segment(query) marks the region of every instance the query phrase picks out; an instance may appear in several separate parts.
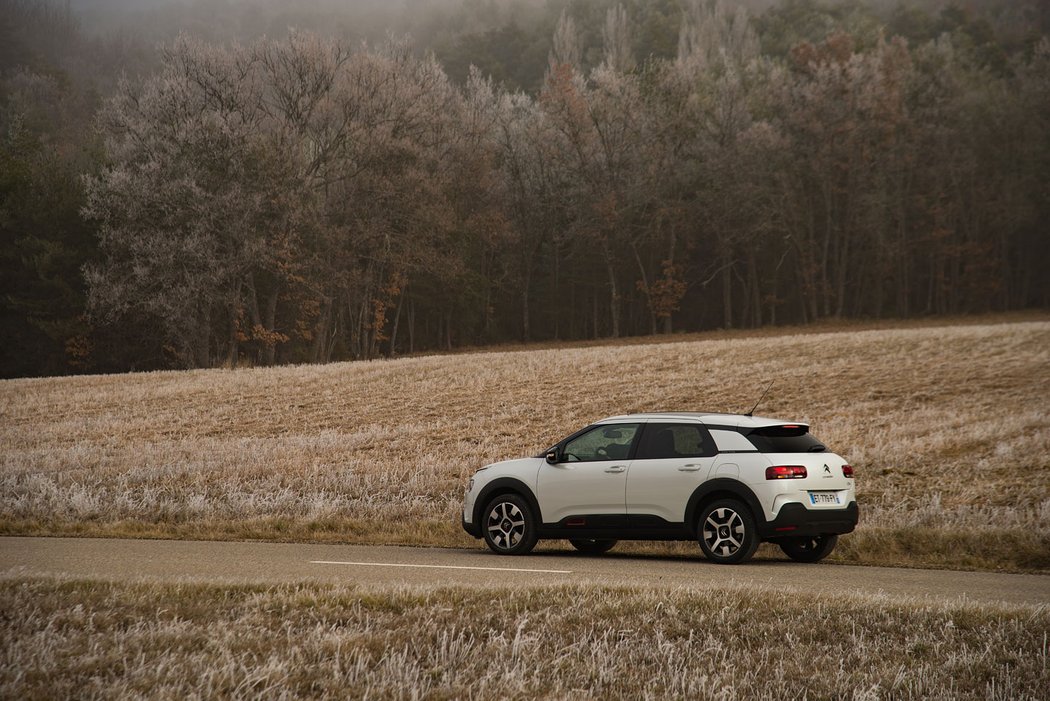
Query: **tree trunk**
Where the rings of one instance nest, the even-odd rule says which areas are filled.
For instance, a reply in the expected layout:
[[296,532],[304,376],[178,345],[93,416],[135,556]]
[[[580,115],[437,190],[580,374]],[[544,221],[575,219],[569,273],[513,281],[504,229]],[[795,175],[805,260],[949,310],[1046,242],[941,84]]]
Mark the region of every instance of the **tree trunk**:
[[[555,238],[554,243],[554,289],[555,297],[559,299],[558,294],[560,278],[560,255],[559,257]],[[560,321],[561,315],[559,306],[555,305],[554,310],[554,339],[559,341],[560,335]]]
[[832,186],[826,182],[823,189],[824,197],[824,227],[821,250],[820,267],[820,289],[822,301],[822,314],[825,318],[831,314],[831,289],[829,265],[830,265],[832,232],[834,227],[833,204],[830,190]]
[[608,242],[607,238],[603,236],[602,241],[602,248],[609,280],[610,302],[611,337],[618,338],[620,334],[619,317],[619,295],[616,280],[615,270],[613,258]]
[[595,339],[599,338],[599,308],[597,288],[595,289],[592,298],[592,315],[593,337]]
[[194,362],[196,367],[203,368],[210,367],[211,360],[210,355],[211,309],[209,305],[205,303],[201,307],[198,317],[198,327],[194,345]]
[[835,318],[841,318],[843,313],[846,296],[846,283],[848,275],[850,248],[850,235],[842,235],[840,239],[840,250],[838,258],[838,268],[835,272],[836,280]]
[[229,310],[229,333],[226,362],[226,366],[232,369],[237,367],[238,361],[238,313],[239,309],[237,304],[232,304]]
[[521,298],[522,322],[522,341],[527,343],[530,339],[530,314],[529,303],[530,289],[529,291],[530,283],[529,276],[525,276],[522,281]]
[[647,298],[650,324],[650,334],[657,335],[657,318],[652,297],[652,291],[650,287],[646,270],[636,246],[632,243],[631,248],[641,276],[641,282]]
[[[272,333],[275,329],[276,312],[278,303],[278,291],[276,288],[268,299],[263,322],[263,326],[267,333]],[[268,340],[264,348],[263,364],[270,367],[274,364],[276,352],[276,343]]]
[[414,348],[416,319],[414,299],[409,298],[408,319],[409,325],[408,329],[409,337],[409,354],[414,353]]
[[[670,230],[668,247],[667,264],[673,267],[675,258],[677,243],[677,238],[674,224],[672,224]],[[669,309],[667,315],[662,319],[663,333],[669,335],[673,332],[673,327],[672,320],[673,312]]]
[[753,247],[750,248],[748,256],[748,273],[751,292],[752,327],[756,328],[762,326],[762,320],[761,293],[756,260]]
[[522,284],[521,290],[522,336],[522,342],[528,342],[531,338],[530,313],[530,302],[531,282],[535,253],[539,246],[534,246],[523,245],[520,260]]
[[405,291],[403,290],[399,296],[393,325],[389,343],[388,357],[393,357],[396,353],[396,345],[400,320],[405,296]]
[[724,265],[721,273],[722,279],[723,314],[724,316],[723,323],[725,329],[731,329],[733,325],[732,294],[732,262],[727,254],[724,258]]
[[331,321],[332,304],[330,299],[325,299],[320,304],[320,313],[317,321],[314,326],[313,331],[314,335],[311,346],[310,357],[310,363],[317,363],[321,362],[326,350],[328,331]]
[[369,307],[368,300],[371,294],[366,294],[360,305],[360,310],[358,315],[357,332],[357,340],[356,357],[367,359],[367,351],[369,347],[370,340],[369,329]]

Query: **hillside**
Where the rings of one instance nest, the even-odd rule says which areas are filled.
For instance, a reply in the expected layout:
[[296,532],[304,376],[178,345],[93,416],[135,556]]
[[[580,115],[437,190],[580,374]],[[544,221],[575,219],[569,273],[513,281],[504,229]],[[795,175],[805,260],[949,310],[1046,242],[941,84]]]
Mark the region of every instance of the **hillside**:
[[[889,328],[717,338],[676,342],[494,352],[311,366],[0,381],[0,532],[14,534],[139,535],[149,537],[252,538],[470,546],[458,523],[458,503],[467,477],[484,463],[537,452],[573,429],[607,415],[631,411],[679,409],[745,411],[770,379],[776,382],[757,413],[811,422],[813,432],[856,466],[863,521],[857,533],[843,539],[833,558],[841,561],[1028,570],[1050,570],[1050,320],[1009,321],[974,325]],[[668,549],[699,556],[688,544]]]

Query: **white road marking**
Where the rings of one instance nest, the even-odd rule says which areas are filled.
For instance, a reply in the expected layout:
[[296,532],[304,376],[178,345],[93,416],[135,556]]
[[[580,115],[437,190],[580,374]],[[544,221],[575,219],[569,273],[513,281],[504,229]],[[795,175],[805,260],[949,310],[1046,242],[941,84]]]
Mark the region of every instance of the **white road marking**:
[[486,567],[434,565],[428,564],[383,563],[369,562],[326,561],[310,561],[311,564],[346,565],[385,567],[418,568],[439,569],[495,571],[545,573],[569,574],[573,571],[565,570]]

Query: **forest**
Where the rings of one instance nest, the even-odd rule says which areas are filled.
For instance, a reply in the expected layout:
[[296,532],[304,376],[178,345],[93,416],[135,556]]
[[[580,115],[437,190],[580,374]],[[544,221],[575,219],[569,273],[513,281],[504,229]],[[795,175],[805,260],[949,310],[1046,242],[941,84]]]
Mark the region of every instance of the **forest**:
[[441,0],[398,3],[254,0],[79,0],[4,0],[0,7],[0,377],[329,362],[514,342],[592,339],[856,319],[906,318],[1050,308],[1050,8],[1037,0],[908,1],[752,0]]

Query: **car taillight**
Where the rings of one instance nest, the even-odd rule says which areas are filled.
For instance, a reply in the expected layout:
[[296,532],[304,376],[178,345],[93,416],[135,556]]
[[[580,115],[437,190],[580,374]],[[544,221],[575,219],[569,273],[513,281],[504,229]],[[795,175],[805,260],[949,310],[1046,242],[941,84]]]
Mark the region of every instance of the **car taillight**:
[[854,476],[854,469],[850,464],[845,464],[842,466],[842,470],[844,477],[852,479]]
[[799,479],[807,477],[807,469],[803,466],[771,466],[766,469],[766,480],[792,479]]

